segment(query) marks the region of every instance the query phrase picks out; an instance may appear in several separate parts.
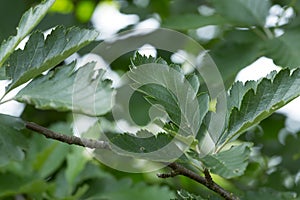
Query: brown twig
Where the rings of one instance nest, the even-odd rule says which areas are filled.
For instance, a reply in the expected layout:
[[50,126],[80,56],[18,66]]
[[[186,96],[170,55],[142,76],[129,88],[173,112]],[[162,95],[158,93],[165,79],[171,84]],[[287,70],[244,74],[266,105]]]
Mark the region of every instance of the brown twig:
[[206,167],[204,170],[204,172],[205,178],[209,185],[213,185],[213,183],[214,183],[209,171]]
[[211,190],[217,193],[223,197],[227,200],[239,200],[239,198],[234,196],[233,194],[227,191],[219,185],[213,181],[210,175],[208,169],[205,173],[205,178],[188,169],[181,165],[177,163],[173,162],[168,165],[173,171],[177,172],[177,175],[182,175],[187,177],[205,186]]
[[[159,174],[158,177],[165,178],[174,177],[178,175],[182,175],[187,177],[205,186],[209,189],[219,194],[223,197],[228,200],[238,200],[239,198],[234,196],[233,194],[227,191],[213,181],[212,177],[207,169],[204,170],[205,178],[201,176],[179,164],[175,162],[171,163],[167,166],[173,170],[171,173]],[[94,149],[98,148],[105,149],[111,149],[109,143],[104,141],[100,141],[91,139],[80,138],[75,136],[70,136],[58,133],[57,133],[37,124],[30,122],[25,122],[26,129],[32,130],[43,135],[48,138],[60,141],[65,143],[70,144],[86,147]]]
[[160,178],[167,178],[174,177],[178,175],[179,175],[179,173],[175,171],[171,171],[170,173],[164,173],[158,174],[156,175]]
[[95,140],[91,139],[81,138],[75,136],[71,136],[58,133],[57,133],[46,128],[37,124],[30,122],[25,122],[25,124],[26,128],[34,131],[43,135],[47,138],[49,138],[63,142],[68,144],[72,144],[76,145],[90,148],[94,149],[98,148],[105,149],[110,149],[110,146],[108,142]]

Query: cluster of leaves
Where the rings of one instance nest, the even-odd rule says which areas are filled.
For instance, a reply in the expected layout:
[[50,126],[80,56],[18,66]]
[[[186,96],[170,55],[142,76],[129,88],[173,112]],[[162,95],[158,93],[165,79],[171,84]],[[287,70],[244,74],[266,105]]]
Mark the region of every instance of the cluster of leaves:
[[[207,168],[214,174],[213,178],[218,180],[230,189],[245,199],[259,198],[264,199],[294,199],[299,192],[297,170],[285,165],[277,171],[276,157],[271,157],[273,153],[281,158],[292,160],[291,155],[292,148],[285,151],[286,155],[281,155],[282,148],[276,148],[270,145],[277,137],[255,141],[264,144],[270,152],[259,152],[253,143],[236,139],[257,125],[276,111],[300,95],[300,69],[290,70],[299,64],[297,40],[299,36],[296,19],[281,28],[286,32],[281,36],[275,36],[275,30],[279,27],[266,28],[265,21],[272,3],[267,0],[243,1],[239,0],[221,1],[207,1],[191,2],[192,7],[180,6],[183,1],[177,1],[172,5],[167,1],[162,1],[159,6],[151,0],[146,12],[139,13],[143,19],[148,13],[157,12],[162,18],[162,26],[183,31],[193,35],[193,30],[208,25],[216,25],[223,36],[205,42],[204,46],[209,49],[227,83],[232,83],[232,79],[241,68],[263,55],[271,57],[277,64],[290,67],[272,73],[258,81],[251,81],[244,84],[238,81],[230,86],[227,96],[226,122],[221,132],[215,133],[205,129],[207,121],[214,112],[210,107],[210,99],[208,94],[202,92],[198,75],[194,74],[185,75],[179,66],[171,64],[160,58],[146,57],[136,53],[131,62],[132,69],[128,76],[136,85],[145,80],[158,80],[157,84],[149,84],[137,88],[139,93],[146,99],[148,104],[160,104],[168,115],[170,121],[161,127],[166,131],[156,134],[140,129],[139,134],[151,136],[147,138],[140,138],[127,133],[117,134],[106,134],[112,143],[126,151],[112,148],[115,153],[125,156],[147,159],[158,162],[171,161],[180,149],[175,145],[161,152],[159,157],[140,154],[142,149],[143,153],[150,153],[164,147],[175,139],[184,144],[192,144],[178,161],[201,174]],[[47,37],[40,31],[32,31],[45,15],[55,1],[48,0],[27,11],[22,17],[18,26],[17,34],[2,42],[0,49],[0,78],[11,82],[6,88],[4,96],[17,87],[32,80],[12,98],[27,105],[33,105],[36,110],[51,110],[68,113],[65,121],[53,122],[48,128],[57,132],[72,135],[72,122],[69,118],[70,113],[82,114],[91,117],[103,116],[111,111],[111,100],[113,91],[110,80],[104,79],[105,70],[95,70],[95,63],[87,63],[78,69],[75,62],[66,65],[61,63],[68,57],[96,39],[98,35],[97,31],[75,27],[67,28],[57,25]],[[30,198],[45,199],[80,199],[94,198],[117,199],[172,199],[196,199],[219,198],[214,194],[202,195],[208,192],[201,189],[204,193],[195,195],[183,190],[176,193],[165,186],[155,186],[137,182],[143,179],[143,175],[138,175],[135,181],[129,178],[115,178],[109,171],[86,155],[84,149],[45,139],[26,130],[23,119],[0,114],[1,129],[0,138],[1,143],[0,164],[0,197],[22,196]],[[214,7],[214,13],[210,15],[192,14],[181,14],[202,5]],[[153,69],[149,67],[149,73],[138,73],[142,64],[158,64],[162,73],[153,73]],[[204,137],[210,137],[212,149],[208,154],[203,154],[200,150],[205,143]],[[15,49],[26,36],[30,36],[24,49]],[[169,88],[176,87],[177,94],[163,87],[164,83],[170,83]],[[128,12],[137,5],[130,2],[123,10]],[[272,121],[265,121],[261,126],[266,130]],[[187,97],[179,103],[178,94]],[[96,100],[98,104],[92,110],[90,105]],[[297,13],[300,6],[295,2],[294,8]],[[284,182],[279,185],[274,185],[274,180]],[[193,90],[188,90],[184,85],[191,85]],[[287,140],[294,147],[298,143]],[[177,12],[171,14],[171,6]],[[176,70],[175,76],[169,69]],[[114,129],[110,122],[110,131]],[[192,127],[202,127],[196,130]],[[195,112],[199,114],[195,119]],[[83,84],[76,85],[77,81]]]

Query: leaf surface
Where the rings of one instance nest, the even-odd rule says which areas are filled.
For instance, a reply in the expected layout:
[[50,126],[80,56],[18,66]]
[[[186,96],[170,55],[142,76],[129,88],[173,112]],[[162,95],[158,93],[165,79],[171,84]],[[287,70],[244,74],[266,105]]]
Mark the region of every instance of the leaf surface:
[[62,66],[50,72],[46,75],[38,77],[31,82],[16,95],[15,99],[21,102],[34,105],[36,108],[45,110],[50,109],[61,111],[71,111],[92,116],[96,116],[104,114],[110,110],[112,94],[111,81],[103,78],[104,73],[103,69],[98,71],[94,70],[95,62],[89,63],[83,66],[74,72],[75,62],[68,65]]
[[246,143],[241,145],[232,147],[228,150],[223,151],[216,154],[208,155],[202,158],[201,159],[201,160],[204,164],[211,172],[219,175],[227,179],[235,177],[240,176],[244,173],[248,164],[248,160],[250,153],[250,151],[249,144]]
[[270,1],[268,0],[227,0],[221,1],[217,0],[213,0],[213,2],[217,12],[219,13],[227,19],[234,23],[238,25],[244,26],[248,26],[255,25],[264,26],[266,18],[269,13],[269,9],[271,5]]
[[218,143],[218,145],[222,144],[235,139],[249,128],[257,124],[264,119],[269,116],[274,112],[294,99],[300,95],[300,69],[298,68],[290,74],[292,72],[288,69],[284,69],[276,74],[272,73],[269,77],[271,78],[264,78],[260,80],[257,84],[256,88],[248,90],[245,94],[242,99],[239,96],[240,93],[232,90],[231,93],[236,93],[236,97],[231,98],[237,98],[241,100],[240,107],[234,107],[230,114],[229,121],[228,129],[224,133]]
[[300,50],[300,44],[294,41],[300,41],[300,37],[299,33],[300,29],[299,28],[297,29],[290,29],[286,30],[284,34],[271,40],[269,40],[265,43],[266,45],[265,49],[266,51],[266,55],[274,60],[275,64],[281,66],[285,66],[291,68],[295,68],[300,66],[300,56],[299,58]]
[[96,38],[98,34],[96,31],[92,30],[82,29],[75,27],[67,29],[61,26],[54,29],[48,37],[44,41],[44,34],[38,31],[31,35],[28,42],[23,50],[18,49],[11,55],[5,64],[7,76],[11,78],[13,81],[8,87],[6,93],[11,90],[35,77],[39,75],[43,72],[54,67],[61,62],[66,58],[83,47],[88,44]]
[[163,21],[163,22],[162,26],[168,28],[172,29],[181,30],[196,29],[204,26],[211,25],[220,25],[226,23],[226,20],[220,16],[218,15],[206,16],[202,16],[198,14],[183,14],[185,15],[180,15],[172,16]]
[[137,134],[138,136],[126,133],[124,134],[120,134],[106,133],[106,135],[109,139],[112,144],[112,148],[117,154],[122,155],[145,159],[153,161],[167,162],[176,159],[183,153],[172,140],[175,139],[169,135],[164,133],[160,133],[155,135],[145,130],[140,130]]
[[40,4],[35,7],[30,9],[24,13],[19,23],[17,30],[17,35],[9,38],[7,41],[3,41],[0,47],[0,66],[1,68],[5,61],[15,49],[17,46],[30,32],[42,19],[46,14],[48,10],[52,5],[55,1],[56,0],[46,0],[48,1],[44,1]]
[[19,161],[23,160],[25,155],[23,151],[23,150],[27,148],[27,144],[26,139],[22,134],[21,130],[25,128],[25,126],[22,120],[18,118],[2,114],[0,114],[0,125],[1,129],[0,136],[0,166],[8,163],[12,160]]
[[[153,58],[147,58],[137,54],[136,58],[133,60],[134,68],[128,73],[129,78],[134,82],[132,85],[135,89],[145,94],[147,99],[153,104],[158,104],[163,105],[171,120],[180,128],[180,134],[187,136],[196,136],[205,115],[208,110],[208,102],[200,104],[198,101],[197,94],[199,86],[199,80],[190,77],[186,78],[179,67],[175,65],[168,66],[162,59],[153,60]],[[200,100],[206,100],[206,98],[200,98]],[[203,105],[203,109],[199,107]],[[138,62],[134,61],[138,60]]]

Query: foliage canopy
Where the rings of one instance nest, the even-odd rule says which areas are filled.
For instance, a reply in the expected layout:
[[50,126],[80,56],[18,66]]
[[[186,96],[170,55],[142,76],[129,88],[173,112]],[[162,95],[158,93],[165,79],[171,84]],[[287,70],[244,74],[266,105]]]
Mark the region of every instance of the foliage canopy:
[[[172,53],[157,49],[158,57],[145,56],[137,52],[129,52],[111,63],[111,68],[97,68],[99,63],[95,62],[82,63],[78,61],[68,62],[68,58],[76,53],[82,56],[102,41],[98,41],[99,32],[91,28],[90,18],[99,1],[48,0],[25,5],[21,3],[16,10],[27,10],[20,19],[15,35],[11,23],[16,20],[12,17],[0,25],[8,29],[0,35],[0,80],[9,80],[0,102],[4,106],[11,99],[24,104],[25,108],[21,115],[16,117],[0,113],[0,198],[7,199],[21,197],[25,199],[169,199],[187,200],[198,199],[299,199],[300,191],[299,150],[298,131],[289,130],[285,123],[287,117],[275,112],[300,95],[300,48],[299,44],[300,28],[299,19],[300,1],[252,0],[234,0],[168,1],[128,1],[118,4],[121,13],[138,15],[140,20],[159,19],[160,26],[182,32],[204,47],[215,62],[224,81],[226,102],[221,102],[219,96],[211,97],[202,76],[195,71],[188,74],[183,66],[187,63],[172,64]],[[140,126],[151,122],[162,128],[157,132],[135,125],[136,132],[120,131],[114,116],[112,101],[117,88],[109,73],[128,74],[127,80],[135,91],[129,102],[130,113]],[[116,155],[123,159],[124,164],[146,162],[149,167],[165,164],[166,168],[150,173],[131,174],[117,171],[97,161],[91,152],[80,146],[99,147],[99,155]],[[262,56],[270,57],[282,69],[256,81],[234,82],[238,72]],[[224,124],[219,132],[212,132],[209,128],[210,118],[218,116],[221,103],[225,105]],[[88,120],[87,130],[81,130],[82,136],[88,137],[78,142],[75,136],[77,120]],[[6,97],[19,86],[23,87],[8,101]],[[29,39],[23,49],[17,47],[25,38]],[[208,28],[212,28],[211,37],[204,37]],[[40,133],[55,140],[46,139],[34,132]],[[277,19],[274,25],[269,21],[272,17]],[[10,9],[16,5],[12,3],[4,8]],[[160,171],[159,177],[173,179],[160,179],[154,176]],[[154,119],[150,113],[159,113]],[[50,28],[51,32],[47,35],[45,31]],[[166,173],[170,167],[172,173]]]

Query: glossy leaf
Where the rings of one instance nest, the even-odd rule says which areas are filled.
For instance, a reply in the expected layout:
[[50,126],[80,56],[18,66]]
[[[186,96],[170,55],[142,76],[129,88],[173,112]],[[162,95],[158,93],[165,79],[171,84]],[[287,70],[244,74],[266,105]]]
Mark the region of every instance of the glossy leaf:
[[13,160],[18,161],[19,161],[23,160],[25,155],[23,150],[27,148],[27,142],[21,130],[25,128],[25,124],[24,123],[21,119],[14,117],[2,114],[0,114],[0,125],[1,129],[0,136],[0,166],[4,165],[8,163]]
[[7,92],[22,84],[39,75],[43,72],[54,67],[62,61],[73,53],[77,51],[84,46],[88,44],[96,38],[98,34],[96,31],[77,28],[75,27],[67,29],[63,27],[59,26],[54,29],[47,37],[45,41],[43,33],[39,32],[38,31],[32,34],[24,49],[15,51],[9,58],[5,64],[7,76],[11,78],[13,81],[8,87],[6,92]]
[[42,19],[46,14],[48,10],[52,5],[55,1],[56,0],[46,0],[48,1],[44,1],[40,4],[35,7],[30,9],[24,13],[19,23],[17,30],[17,35],[9,38],[7,41],[3,41],[0,47],[0,66],[1,68],[5,61],[15,49],[17,46],[30,32]]
[[243,175],[244,171],[245,171],[248,164],[249,154],[250,156],[250,151],[249,144],[246,143],[241,145],[232,147],[228,150],[223,151],[219,153],[205,156],[206,157],[201,158],[201,160],[204,164],[211,172],[219,175],[227,179]]
[[21,102],[34,105],[37,109],[52,109],[60,111],[71,111],[88,115],[95,116],[104,114],[110,110],[112,94],[111,81],[107,80],[103,80],[104,70],[94,71],[95,63],[89,63],[83,66],[76,71],[74,71],[75,63],[71,63],[70,65],[61,66],[53,71],[50,71],[47,75],[41,76],[31,82],[16,95],[15,99]]

